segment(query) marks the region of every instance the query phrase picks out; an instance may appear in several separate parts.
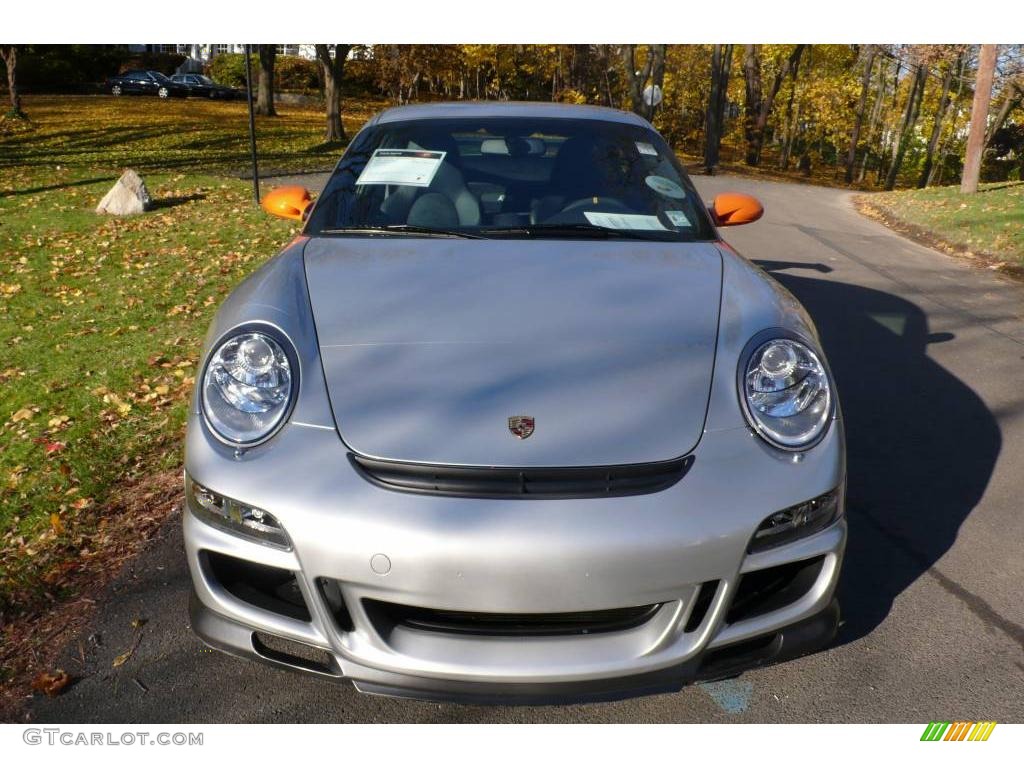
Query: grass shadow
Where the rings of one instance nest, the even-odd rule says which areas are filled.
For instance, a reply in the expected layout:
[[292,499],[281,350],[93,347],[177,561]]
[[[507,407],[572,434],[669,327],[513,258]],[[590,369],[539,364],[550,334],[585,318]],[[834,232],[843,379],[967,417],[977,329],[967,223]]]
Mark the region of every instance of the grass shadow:
[[104,176],[57,184],[33,187],[22,189],[0,191],[0,198],[48,192],[51,191],[76,187],[87,186],[103,182],[112,182],[116,180],[118,176]]
[[151,210],[166,209],[193,202],[207,199],[207,194],[195,193],[190,195],[162,198],[153,200],[151,206]]

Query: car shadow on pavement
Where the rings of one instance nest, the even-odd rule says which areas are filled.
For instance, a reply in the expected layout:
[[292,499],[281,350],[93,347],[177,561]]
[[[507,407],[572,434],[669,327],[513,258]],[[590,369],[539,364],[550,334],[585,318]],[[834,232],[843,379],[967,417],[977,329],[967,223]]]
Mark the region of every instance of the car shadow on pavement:
[[[848,444],[847,502],[849,541],[838,592],[843,615],[838,644],[847,643],[867,635],[885,619],[897,597],[927,571],[954,545],[960,527],[984,494],[1001,448],[1002,438],[996,419],[978,395],[967,385],[926,355],[928,345],[953,340],[950,333],[929,334],[927,315],[914,303],[885,292],[807,275],[807,269],[827,274],[828,266],[759,261],[755,262],[798,297],[814,319],[837,384]],[[940,573],[939,581],[987,621],[985,603]]]

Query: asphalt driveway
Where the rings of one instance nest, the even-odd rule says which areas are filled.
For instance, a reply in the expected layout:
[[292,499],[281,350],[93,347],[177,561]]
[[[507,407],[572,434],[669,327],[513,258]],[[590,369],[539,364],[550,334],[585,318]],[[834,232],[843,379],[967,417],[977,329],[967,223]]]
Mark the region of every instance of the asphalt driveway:
[[[503,722],[806,722],[971,720],[1024,721],[1024,286],[911,243],[855,212],[845,191],[715,176],[696,180],[707,199],[724,190],[751,192],[763,199],[768,213],[759,224],[724,231],[729,241],[794,292],[815,318],[836,377],[846,419],[849,448],[850,541],[840,592],[844,620],[836,646],[826,652],[720,683],[690,686],[677,693],[611,703],[553,707],[481,707],[400,701],[358,694],[350,685],[324,682],[207,651],[189,630],[186,608],[189,586],[177,516],[169,522],[147,552],[119,576],[107,592],[92,626],[64,651],[64,668],[81,679],[58,698],[34,700],[32,718],[41,722],[261,722],[265,721],[388,722],[496,721]],[[113,659],[133,647],[129,660],[116,668]]]

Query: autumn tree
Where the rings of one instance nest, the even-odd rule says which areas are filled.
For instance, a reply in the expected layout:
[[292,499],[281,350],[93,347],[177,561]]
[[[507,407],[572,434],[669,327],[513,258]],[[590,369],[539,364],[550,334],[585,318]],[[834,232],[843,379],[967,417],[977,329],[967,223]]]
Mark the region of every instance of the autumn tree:
[[945,121],[954,93],[954,79],[963,77],[964,56],[966,52],[963,46],[944,46],[936,52],[936,56],[925,62],[933,61],[941,67],[942,73],[938,100],[922,168],[917,181],[917,188],[925,188],[933,177],[935,160]]
[[1024,74],[1018,74],[1004,85],[1001,103],[988,128],[985,142],[986,146],[991,144],[996,133],[1003,127],[1011,113],[1016,109],[1024,105]]
[[885,179],[884,186],[885,191],[894,189],[898,175],[901,169],[908,142],[917,122],[926,82],[927,72],[927,64],[918,56],[911,66],[912,73],[908,77],[906,101],[904,105],[902,117],[892,145],[892,156]]
[[667,44],[658,44],[647,46],[644,64],[640,66],[637,59],[637,45],[622,45],[622,57],[626,75],[630,103],[632,111],[648,120],[652,119],[656,106],[645,102],[643,92],[648,85],[663,88]]
[[751,166],[759,165],[765,137],[765,130],[777,96],[783,82],[797,67],[806,45],[801,44],[793,46],[788,56],[780,61],[774,61],[775,72],[768,89],[763,88],[760,46],[748,45],[744,46],[744,58],[743,62],[745,85],[744,131],[747,148],[745,162]]
[[26,118],[21,106],[21,99],[17,81],[17,45],[0,44],[0,55],[6,66],[7,83],[11,107],[7,115],[14,118]]
[[861,84],[861,90],[854,118],[845,165],[845,183],[850,184],[853,180],[857,149],[860,137],[869,95],[874,64],[878,49],[873,45],[868,45],[864,47],[863,58],[863,74]]
[[719,155],[724,125],[728,88],[732,59],[733,45],[714,44],[711,62],[711,88],[706,111],[704,161],[705,173],[712,174],[719,161]]
[[268,116],[277,116],[274,104],[274,70],[276,55],[276,44],[260,44],[258,48],[259,66],[256,110],[257,114]]
[[335,44],[333,54],[327,44],[316,44],[315,48],[317,59],[320,64],[324,83],[325,109],[326,119],[325,142],[347,142],[347,137],[342,123],[341,108],[341,87],[346,59],[352,48],[352,44]]

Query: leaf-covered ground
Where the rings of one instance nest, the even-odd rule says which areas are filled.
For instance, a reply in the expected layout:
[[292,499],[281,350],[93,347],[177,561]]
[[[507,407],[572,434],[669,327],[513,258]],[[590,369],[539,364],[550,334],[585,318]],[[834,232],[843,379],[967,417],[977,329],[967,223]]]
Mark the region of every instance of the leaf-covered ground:
[[[247,104],[243,101],[214,101],[200,98],[162,100],[144,96],[26,96],[23,106],[32,123],[27,128],[16,121],[0,122],[0,188],[23,187],[24,174],[39,175],[38,183],[49,187],[46,171],[58,167],[94,171],[98,176],[130,166],[142,172],[170,173],[188,171],[236,174],[250,173]],[[272,118],[257,117],[256,126],[261,174],[330,169],[340,154],[340,147],[323,145],[324,113],[312,107],[278,106],[279,116]],[[385,105],[381,101],[345,104],[345,127],[350,136],[373,114]],[[10,176],[10,167],[20,168],[21,174]]]
[[984,257],[998,266],[1003,265],[1016,269],[1024,265],[1024,182],[1004,182],[981,185],[979,193],[968,195],[960,194],[958,186],[953,186],[875,194],[861,198],[861,202],[895,227],[928,242],[958,252]]
[[[245,102],[226,103],[195,99],[162,101],[144,97],[29,97],[24,104],[32,122],[0,121],[0,344],[4,350],[0,375],[0,679],[22,670],[26,661],[11,656],[25,647],[25,624],[124,559],[126,538],[140,539],[158,522],[150,511],[177,494],[184,418],[202,336],[216,307],[241,278],[275,254],[296,229],[288,222],[266,216],[252,204],[251,182],[237,178],[249,158]],[[259,120],[261,165],[281,172],[331,168],[342,148],[321,146],[322,113],[284,108],[280,118]],[[155,203],[154,210],[133,218],[95,215],[94,208],[125,166],[142,171]],[[350,136],[379,105],[368,105],[347,115]]]

